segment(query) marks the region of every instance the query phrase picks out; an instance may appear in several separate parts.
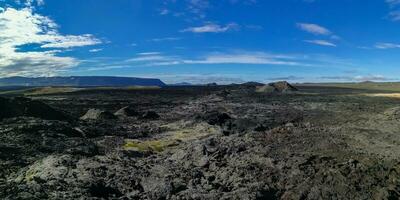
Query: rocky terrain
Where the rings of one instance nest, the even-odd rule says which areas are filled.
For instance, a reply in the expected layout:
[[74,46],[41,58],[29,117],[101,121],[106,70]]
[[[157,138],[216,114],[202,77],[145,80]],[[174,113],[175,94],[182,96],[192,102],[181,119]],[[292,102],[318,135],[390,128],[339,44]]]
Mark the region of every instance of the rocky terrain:
[[357,89],[311,85],[301,85],[296,88],[282,82],[265,86],[254,83],[226,86],[210,85],[206,86],[170,87],[148,90],[96,90],[36,95],[27,98],[11,96],[0,98],[0,199],[7,199],[300,199],[400,199],[400,99],[383,96],[375,96],[376,90]]

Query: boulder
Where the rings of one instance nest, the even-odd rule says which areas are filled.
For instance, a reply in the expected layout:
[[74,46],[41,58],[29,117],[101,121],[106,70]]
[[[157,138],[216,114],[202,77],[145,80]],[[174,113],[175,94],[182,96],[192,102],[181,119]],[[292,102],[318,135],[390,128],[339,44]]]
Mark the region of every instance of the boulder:
[[130,106],[127,106],[122,108],[113,114],[116,116],[125,117],[129,117],[138,116],[139,114],[134,108]]
[[116,116],[110,112],[97,109],[89,109],[86,114],[79,119],[83,120],[103,120],[116,119]]
[[199,117],[206,121],[209,125],[217,125],[221,126],[227,122],[228,121],[232,119],[227,113],[222,113],[216,111],[210,112],[206,113],[203,117]]

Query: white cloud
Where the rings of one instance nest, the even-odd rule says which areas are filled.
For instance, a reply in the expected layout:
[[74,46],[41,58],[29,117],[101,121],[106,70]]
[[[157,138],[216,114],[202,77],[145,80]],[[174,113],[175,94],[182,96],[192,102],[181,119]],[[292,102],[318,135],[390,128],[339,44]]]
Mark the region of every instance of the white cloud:
[[133,58],[127,59],[126,62],[135,62],[152,61],[158,61],[167,60],[167,57],[159,55],[149,55],[147,56],[141,56]]
[[143,53],[139,53],[136,55],[145,56],[154,55],[158,55],[162,53],[160,52],[141,52]]
[[188,0],[187,10],[192,13],[198,16],[198,18],[205,18],[206,14],[205,15],[205,10],[209,8],[210,6],[210,2],[207,0]]
[[[325,55],[315,54],[279,54],[260,51],[230,50],[232,51],[218,52],[209,52],[202,55],[193,57],[178,55],[168,55],[157,52],[146,52],[137,54],[136,56],[129,59],[125,59],[122,61],[112,62],[113,65],[129,65],[133,67],[138,66],[162,66],[185,65],[251,65],[270,66],[274,65],[279,66],[291,66],[302,67],[323,68],[328,67],[330,68],[355,67],[351,60],[339,59],[338,58]],[[98,64],[104,63],[103,61]]]
[[[209,0],[179,0],[181,1],[173,0],[163,0],[163,6],[161,9],[157,9],[157,12],[161,15],[169,15],[177,17],[183,17],[187,20],[192,21],[199,20],[203,20],[208,17],[208,12],[213,8],[217,6],[222,3],[227,6],[235,5],[240,4],[244,6],[248,6],[256,4],[259,0],[221,0],[217,1]],[[178,2],[184,6],[177,6]]]
[[348,76],[342,76],[338,75],[340,76],[324,76],[318,77],[319,80],[328,81],[353,81],[357,82],[370,81],[385,81],[394,80],[382,75],[366,75]]
[[84,70],[87,71],[104,71],[108,70],[117,69],[129,68],[131,66],[117,65],[107,65],[107,66],[91,67]]
[[324,68],[345,70],[346,69],[353,69],[360,66],[358,64],[354,64],[352,60],[338,58],[322,54],[281,54],[258,51],[234,50],[225,50],[227,51],[215,52],[207,52],[199,56],[175,55],[167,54],[159,52],[148,52],[138,53],[133,57],[129,59],[113,59],[111,58],[91,60],[85,61],[94,67],[90,70],[103,70],[121,68],[150,67],[164,67],[180,65],[181,66],[195,66],[199,67],[203,66],[212,65],[216,67],[224,65],[227,66],[239,65],[242,67],[250,66],[251,65],[263,67],[281,66],[284,67],[309,68]]
[[77,36],[69,35],[66,36],[58,35],[53,36],[53,38],[49,39],[49,43],[45,44],[40,47],[45,48],[68,48],[86,46],[94,45],[99,44],[102,42],[91,35],[90,34],[86,34],[84,35]]
[[377,43],[375,46],[375,48],[380,49],[389,49],[400,48],[400,44],[390,43]]
[[159,14],[162,15],[167,15],[171,12],[169,10],[164,8],[165,9],[161,9]]
[[327,46],[336,47],[336,44],[333,43],[325,40],[305,40],[305,42],[314,44],[323,46]]
[[102,51],[104,50],[100,48],[98,49],[92,49],[88,51],[93,53]]
[[390,6],[394,6],[400,4],[400,0],[386,0],[386,1]]
[[136,57],[128,59],[123,62],[125,62],[129,63],[130,62],[135,62],[148,63],[145,65],[149,65],[149,62],[157,62],[172,61],[178,58],[175,57],[162,55],[160,52],[144,52],[142,53],[138,53]]
[[400,4],[400,0],[386,0],[387,5],[388,4],[391,9],[391,11],[389,13],[389,18],[394,21],[400,21],[400,10],[399,12],[398,7]]
[[35,3],[39,6],[43,6],[45,4],[44,0],[27,0],[27,5],[31,6]]
[[146,53],[141,53],[136,57],[129,59],[125,60],[125,62],[135,62],[140,63],[147,66],[162,66],[171,65],[194,64],[239,64],[270,65],[304,65],[291,60],[294,58],[284,55],[273,54],[269,54],[262,52],[248,52],[226,53],[211,53],[199,58],[193,59],[184,59],[178,56],[169,56],[163,55],[158,52],[150,52]]
[[280,55],[273,55],[261,52],[241,52],[243,53],[220,54],[216,54],[208,55],[202,59],[192,60],[184,60],[183,63],[188,64],[258,64],[279,65],[300,65],[299,63],[291,61],[287,59],[283,59]]
[[297,25],[301,30],[317,35],[331,35],[332,33],[331,31],[326,28],[316,24],[302,23],[298,23]]
[[205,84],[209,83],[226,84],[237,83],[241,83],[246,82],[236,74],[235,75],[217,74],[186,74],[168,75],[158,74],[160,75],[153,75],[160,78],[164,81],[171,84],[175,83],[179,83],[186,82],[193,84]]
[[394,21],[400,21],[400,11],[392,11],[389,13],[389,17]]
[[184,32],[203,33],[220,33],[234,30],[238,30],[240,27],[238,24],[234,23],[230,23],[224,26],[219,25],[219,24],[210,23],[206,24],[207,25],[196,27],[190,27],[183,30],[180,32]]
[[382,75],[369,75],[367,76],[358,76],[354,77],[354,80],[359,81],[384,81],[389,79]]
[[[62,35],[57,31],[58,26],[54,21],[47,17],[34,13],[32,8],[24,8],[19,10],[12,8],[7,8],[0,14],[0,76],[21,75],[29,75],[33,76],[42,75],[53,75],[66,68],[77,66],[80,62],[76,59],[71,57],[60,57],[57,54],[63,51],[61,49],[99,44],[101,41],[88,34],[84,35]],[[26,51],[21,47],[26,45],[38,45],[41,47],[34,51]],[[27,1],[31,5],[33,1]],[[48,50],[48,48],[53,48],[53,50]]]
[[163,38],[154,38],[148,41],[156,42],[171,41],[177,41],[182,39],[178,37],[167,37]]

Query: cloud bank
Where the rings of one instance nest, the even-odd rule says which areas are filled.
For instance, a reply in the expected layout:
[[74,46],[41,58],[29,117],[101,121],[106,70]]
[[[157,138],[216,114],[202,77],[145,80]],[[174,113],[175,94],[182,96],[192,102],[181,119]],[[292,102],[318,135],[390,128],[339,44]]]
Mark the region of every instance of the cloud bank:
[[[14,76],[18,75],[25,76],[51,76],[71,67],[77,66],[80,62],[76,58],[59,56],[59,54],[70,48],[101,44],[100,40],[89,34],[79,35],[64,35],[58,32],[58,25],[51,19],[45,16],[39,14],[35,14],[32,7],[27,7],[22,9],[8,8],[0,8],[0,76]],[[26,50],[25,46],[35,46],[34,50]],[[26,1],[26,5],[30,6],[35,1]],[[36,1],[40,5],[44,1]]]

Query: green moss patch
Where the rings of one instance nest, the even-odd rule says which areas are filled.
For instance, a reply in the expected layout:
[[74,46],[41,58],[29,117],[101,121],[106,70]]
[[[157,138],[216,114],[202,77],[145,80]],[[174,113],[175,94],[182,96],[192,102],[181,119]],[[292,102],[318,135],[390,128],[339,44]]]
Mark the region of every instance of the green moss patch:
[[123,146],[125,150],[130,150],[132,149],[143,152],[160,152],[164,151],[166,147],[176,145],[176,142],[171,140],[152,140],[144,141],[128,140]]

